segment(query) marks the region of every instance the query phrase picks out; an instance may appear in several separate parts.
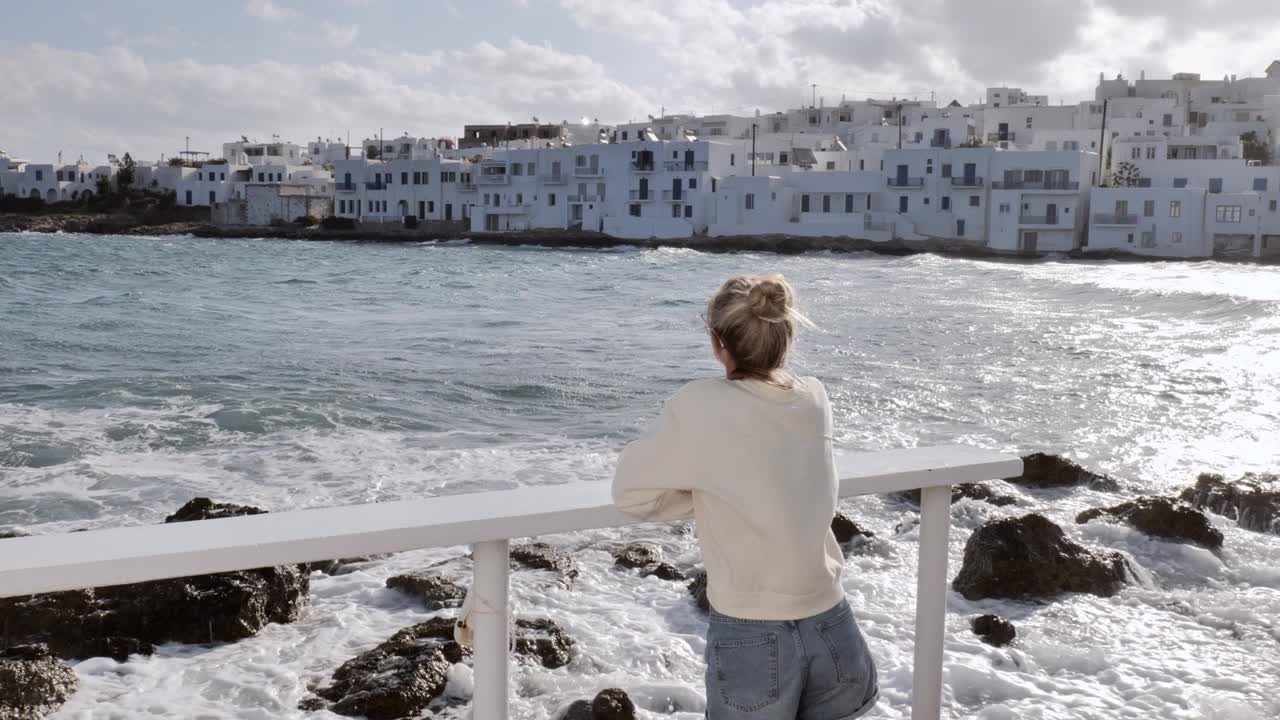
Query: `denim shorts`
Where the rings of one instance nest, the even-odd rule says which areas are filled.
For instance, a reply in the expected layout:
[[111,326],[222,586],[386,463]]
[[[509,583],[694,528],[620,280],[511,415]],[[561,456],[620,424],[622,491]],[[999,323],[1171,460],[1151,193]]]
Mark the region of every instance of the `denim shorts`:
[[706,646],[707,720],[851,720],[867,713],[879,698],[876,668],[847,601],[842,602],[817,616],[796,621],[770,621],[735,619],[712,611]]

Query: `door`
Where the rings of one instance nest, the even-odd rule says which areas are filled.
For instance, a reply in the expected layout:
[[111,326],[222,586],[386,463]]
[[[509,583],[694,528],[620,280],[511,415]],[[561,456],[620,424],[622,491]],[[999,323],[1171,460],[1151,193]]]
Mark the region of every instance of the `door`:
[[1058,209],[1056,204],[1051,203],[1046,205],[1046,224],[1057,224],[1058,220]]
[[963,177],[966,185],[971,186],[976,179],[976,163],[965,163],[963,169]]
[[639,199],[643,200],[648,199],[649,194],[648,185],[648,178],[641,178],[639,184]]
[[684,164],[686,170],[693,170],[695,162],[694,158],[695,155],[693,150],[686,150],[684,154]]
[[672,199],[677,201],[682,199],[682,178],[673,178],[672,183]]
[[1038,233],[1035,231],[1023,231],[1019,248],[1023,252],[1036,252],[1038,244]]
[[1007,141],[1009,138],[1009,126],[1007,122],[998,123],[998,140],[1003,141]]
[[906,213],[908,210],[908,197],[904,195],[899,197],[899,207],[898,209],[899,213]]
[[558,179],[561,174],[561,161],[552,161],[552,167],[551,176]]
[[899,164],[896,168],[896,180],[895,184],[900,187],[907,185],[908,171],[908,165],[904,164]]
[[452,203],[446,203],[444,209],[444,217],[445,221],[452,221],[453,217],[452,208]]
[[956,233],[957,237],[964,237],[965,231],[965,219],[956,219]]
[[425,201],[418,201],[418,216],[420,220],[425,219],[426,217],[426,206]]

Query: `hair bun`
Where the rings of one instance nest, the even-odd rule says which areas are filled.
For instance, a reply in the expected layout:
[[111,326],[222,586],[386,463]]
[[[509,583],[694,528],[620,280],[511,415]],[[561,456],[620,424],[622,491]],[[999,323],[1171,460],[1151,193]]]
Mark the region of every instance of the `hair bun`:
[[748,292],[748,304],[753,315],[758,318],[770,322],[779,322],[784,320],[793,312],[794,296],[792,289],[783,276],[777,274],[759,278]]

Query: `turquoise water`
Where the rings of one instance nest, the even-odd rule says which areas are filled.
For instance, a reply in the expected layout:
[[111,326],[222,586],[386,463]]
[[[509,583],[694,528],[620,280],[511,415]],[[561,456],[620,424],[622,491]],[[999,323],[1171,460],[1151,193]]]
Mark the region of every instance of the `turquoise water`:
[[[394,245],[0,234],[0,526],[40,532],[158,521],[195,494],[280,510],[609,477],[615,452],[681,383],[715,371],[698,316],[705,298],[732,273],[779,271],[790,277],[818,330],[803,334],[794,365],[826,382],[834,405],[839,446],[851,450],[962,442],[1020,452],[1063,451],[1146,492],[1171,492],[1192,483],[1196,472],[1280,470],[1280,269],[1210,263],[981,262],[933,257],[717,255],[671,250],[603,252],[484,248],[444,243]],[[1171,717],[1197,717],[1202,700],[1238,713],[1221,717],[1264,717],[1265,671],[1280,678],[1280,539],[1228,530],[1228,551],[1220,561],[1116,528],[1070,525],[1075,511],[1116,497],[1082,492],[1026,497],[1022,508],[958,507],[952,562],[971,528],[993,514],[1043,510],[1082,540],[1129,551],[1154,574],[1151,585],[1122,596],[1131,615],[1102,600],[1080,599],[1027,615],[1044,648],[1079,648],[1078,621],[1055,616],[1069,606],[1103,626],[1126,618],[1154,626],[1155,648],[1115,645],[1150,683],[1170,647],[1211,648],[1218,666],[1253,682],[1205,696],[1204,676],[1165,669],[1148,708]],[[595,665],[571,668],[521,705],[527,717],[549,717],[562,690],[593,687],[611,663],[624,678],[698,699],[697,617],[644,614],[684,602],[678,587],[633,600],[602,557],[572,598],[528,597],[575,616]],[[1137,696],[1133,679],[1097,679],[1096,657],[1054,665],[1058,651],[1027,647],[1028,662],[999,665],[982,647],[955,649],[952,711],[972,714],[1006,706],[1018,717],[1095,717],[1084,710],[1056,710],[1053,698],[1097,696],[1113,718]],[[316,641],[337,616],[351,644],[299,655],[279,687],[276,715],[291,711],[291,687],[408,623],[404,607],[378,593],[390,566],[369,569],[365,586],[318,580],[314,624],[278,631],[294,646]],[[886,717],[902,717],[909,653],[914,534],[890,540],[900,551],[863,562],[848,583],[887,659]],[[126,664],[137,677],[156,677],[150,698],[217,696],[209,708],[233,707],[217,674],[176,648],[173,655]],[[646,632],[689,665],[648,663],[646,646],[614,642],[617,619],[593,616],[608,598],[608,612],[653,622]],[[90,661],[80,702],[134,702],[102,661]],[[863,499],[851,506],[887,536],[909,509],[881,499]],[[1162,625],[1156,606],[1190,602],[1206,636],[1186,641],[1187,628]],[[697,559],[687,539],[663,536],[671,552]],[[621,540],[631,536],[592,534],[564,542]],[[1218,636],[1227,621],[1251,644]],[[184,683],[165,661],[191,668]],[[958,624],[971,604],[952,607]]]

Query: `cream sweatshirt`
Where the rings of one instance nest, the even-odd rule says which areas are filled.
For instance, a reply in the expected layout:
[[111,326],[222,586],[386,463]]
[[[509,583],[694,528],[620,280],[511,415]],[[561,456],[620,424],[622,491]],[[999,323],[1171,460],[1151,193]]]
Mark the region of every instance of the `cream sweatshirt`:
[[762,620],[798,620],[822,613],[844,599],[840,579],[844,559],[830,527],[837,497],[837,480],[832,452],[832,418],[826,390],[816,378],[800,378],[790,390],[756,380],[705,379],[687,384],[670,399],[646,435],[628,445],[619,457],[613,487],[613,501],[623,512],[649,520],[695,519],[708,579],[708,599],[715,610],[731,617]]

